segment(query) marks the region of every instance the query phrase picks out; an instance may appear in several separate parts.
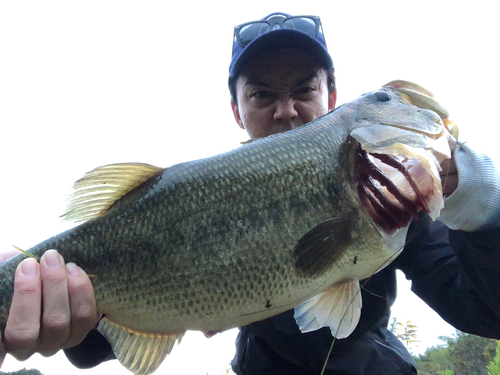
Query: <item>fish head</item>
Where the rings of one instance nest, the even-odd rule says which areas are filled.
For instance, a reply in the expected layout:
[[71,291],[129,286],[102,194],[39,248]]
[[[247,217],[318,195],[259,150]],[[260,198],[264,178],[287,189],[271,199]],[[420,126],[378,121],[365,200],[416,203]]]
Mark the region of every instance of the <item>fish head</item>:
[[386,86],[378,90],[363,94],[356,102],[356,118],[352,125],[352,129],[357,134],[356,139],[363,141],[364,147],[382,148],[396,141],[417,147],[424,147],[433,150],[440,161],[450,157],[450,147],[448,142],[456,142],[444,124],[442,116],[445,110],[441,109],[438,113],[434,105],[435,100],[430,100],[427,104],[422,103],[421,94],[408,90],[398,89],[391,86]]
[[443,111],[437,112],[432,106],[424,104],[420,107],[411,102],[415,95],[390,86],[365,94],[355,101],[352,109],[355,120],[351,122],[348,131],[350,142],[350,159],[352,182],[356,187],[363,205],[377,225],[386,232],[393,233],[402,228],[408,226],[412,218],[417,218],[420,211],[427,212],[435,221],[444,205],[441,182],[439,174],[441,170],[440,163],[445,159],[450,157],[456,141],[450,133],[442,120]]

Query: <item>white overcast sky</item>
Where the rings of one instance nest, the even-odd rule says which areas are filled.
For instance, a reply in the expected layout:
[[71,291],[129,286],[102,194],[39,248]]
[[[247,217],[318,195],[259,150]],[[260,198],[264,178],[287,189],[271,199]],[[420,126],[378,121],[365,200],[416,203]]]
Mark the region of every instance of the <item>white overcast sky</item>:
[[[58,219],[64,208],[64,200],[72,183],[93,167],[116,162],[144,162],[164,167],[180,162],[213,155],[236,147],[248,137],[234,122],[230,111],[227,78],[234,25],[261,18],[274,11],[321,16],[328,46],[336,66],[339,105],[394,79],[412,80],[434,92],[460,126],[462,140],[471,140],[497,158],[499,150],[496,134],[500,59],[498,51],[499,26],[496,7],[492,1],[459,2],[453,1],[220,1],[47,1],[1,1],[0,6],[0,150],[1,175],[0,249],[9,249],[14,244],[25,249],[65,228]],[[221,374],[233,355],[236,329],[207,341],[200,333],[189,333],[164,363],[157,373]],[[426,347],[438,344],[437,336],[451,334],[454,330],[409,292],[409,282],[400,284],[399,298],[394,310],[402,322],[410,319],[418,326],[421,343],[415,352],[423,352]],[[45,375],[79,373],[60,354],[50,359],[37,356],[22,364],[8,357],[2,371],[13,371],[23,367],[38,367]],[[129,374],[114,361],[84,372],[90,374]]]

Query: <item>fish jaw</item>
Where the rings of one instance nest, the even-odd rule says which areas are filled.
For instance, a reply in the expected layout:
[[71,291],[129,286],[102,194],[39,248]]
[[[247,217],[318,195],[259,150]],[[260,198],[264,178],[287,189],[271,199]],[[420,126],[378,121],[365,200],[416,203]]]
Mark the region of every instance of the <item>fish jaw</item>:
[[[417,218],[420,211],[427,213],[435,221],[444,205],[441,182],[439,174],[441,170],[440,163],[445,159],[451,157],[451,147],[455,141],[438,115],[431,110],[421,110],[417,119],[411,111],[400,110],[392,119],[384,118],[368,122],[363,126],[353,129],[349,136],[353,138],[351,163],[352,183],[357,184],[361,200],[375,222],[386,232],[392,233],[409,224],[411,218]],[[411,104],[407,99],[394,89],[387,87],[378,92],[387,96],[387,101],[394,100],[400,103],[402,108]],[[362,110],[361,116],[365,116]]]

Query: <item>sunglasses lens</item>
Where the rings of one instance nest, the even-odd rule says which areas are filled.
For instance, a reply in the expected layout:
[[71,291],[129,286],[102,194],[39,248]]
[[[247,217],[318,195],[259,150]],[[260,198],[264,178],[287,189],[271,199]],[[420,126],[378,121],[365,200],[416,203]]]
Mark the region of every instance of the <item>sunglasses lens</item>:
[[235,30],[238,43],[241,47],[244,47],[257,37],[273,29],[278,29],[282,28],[287,29],[295,29],[305,33],[314,38],[318,37],[319,18],[315,19],[308,16],[299,16],[286,18],[284,15],[277,15],[267,19],[267,21],[256,21],[241,25],[236,27]]
[[243,26],[239,31],[239,38],[241,44],[246,45],[254,39],[265,32],[269,31],[270,27],[267,22],[256,22]]
[[306,17],[293,17],[295,18],[288,19],[283,23],[283,27],[287,29],[295,29],[304,32],[313,37],[316,37],[316,24],[314,20],[310,18]]

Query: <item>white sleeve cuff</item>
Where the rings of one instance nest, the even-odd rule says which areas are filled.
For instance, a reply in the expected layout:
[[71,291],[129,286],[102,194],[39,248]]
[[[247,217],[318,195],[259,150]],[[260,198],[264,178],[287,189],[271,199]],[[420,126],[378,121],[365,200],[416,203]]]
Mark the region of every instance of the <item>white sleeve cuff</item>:
[[451,229],[457,229],[467,231],[473,231],[481,229],[494,227],[500,225],[500,175],[494,161],[488,156],[472,149],[469,143],[463,143],[454,151],[454,159],[457,166],[459,182],[458,186],[454,193],[445,199],[445,206],[438,219],[444,223]]

